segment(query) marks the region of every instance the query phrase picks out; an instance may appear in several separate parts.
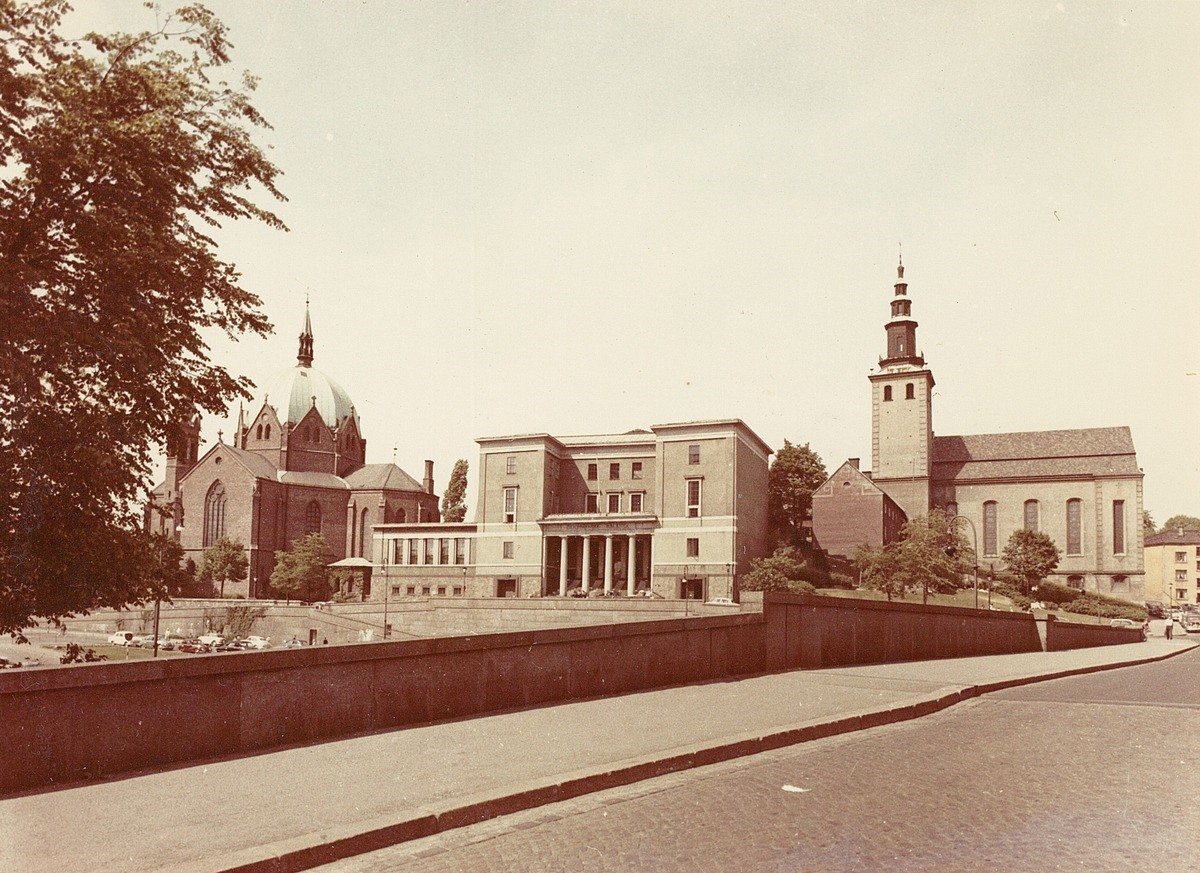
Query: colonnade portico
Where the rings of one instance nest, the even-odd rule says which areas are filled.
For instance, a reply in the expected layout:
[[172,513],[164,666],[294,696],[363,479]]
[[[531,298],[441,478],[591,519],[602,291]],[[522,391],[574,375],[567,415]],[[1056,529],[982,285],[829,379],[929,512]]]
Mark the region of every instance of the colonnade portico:
[[[566,596],[571,588],[579,587],[586,593],[602,584],[605,595],[622,588],[627,596],[634,596],[638,589],[650,587],[652,532],[634,529],[576,533],[565,531],[545,534],[545,593],[550,594],[556,585],[558,596]],[[556,554],[557,568],[551,563]],[[557,548],[550,542],[558,539]]]

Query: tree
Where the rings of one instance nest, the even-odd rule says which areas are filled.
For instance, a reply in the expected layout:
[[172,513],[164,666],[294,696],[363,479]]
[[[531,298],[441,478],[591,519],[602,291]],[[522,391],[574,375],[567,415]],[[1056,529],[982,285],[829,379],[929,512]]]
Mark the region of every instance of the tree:
[[1181,528],[1184,530],[1193,531],[1200,530],[1200,519],[1194,516],[1178,514],[1167,519],[1163,524],[1159,531],[1165,533],[1174,532]]
[[294,542],[289,550],[275,552],[275,567],[270,580],[272,588],[290,599],[295,598],[311,602],[325,600],[330,596],[325,554],[327,547],[320,534],[312,533]]
[[198,575],[199,581],[203,584],[219,586],[219,596],[223,598],[225,583],[244,580],[247,576],[248,562],[243,545],[226,537],[221,537],[203,553]]
[[152,566],[150,541],[140,530],[138,508],[150,484],[151,450],[176,439],[175,427],[200,409],[222,414],[234,397],[249,397],[249,382],[212,363],[207,354],[214,335],[267,334],[270,326],[233,264],[221,261],[211,229],[244,218],[282,229],[280,219],[251,200],[256,189],[283,200],[275,184],[278,170],[251,139],[255,130],[270,127],[249,102],[256,83],[248,74],[229,84],[220,77],[230,49],[223,23],[201,6],[182,7],[148,32],[62,36],[67,0],[0,1],[0,359],[0,632],[12,632],[42,617],[50,620],[98,607],[119,608],[151,597],[157,582],[142,572]]
[[1023,594],[1029,595],[1033,587],[1039,584],[1058,565],[1061,554],[1054,542],[1049,536],[1039,531],[1020,529],[1013,532],[1002,552],[1002,559],[1007,569],[1018,582]]
[[886,592],[888,599],[902,597],[910,591],[922,590],[923,600],[927,602],[929,592],[948,592],[962,587],[964,574],[974,565],[974,554],[970,544],[958,527],[951,531],[948,518],[942,510],[932,510],[929,515],[911,520],[902,527],[898,540],[881,548],[860,547],[855,559],[865,586]]
[[769,528],[773,543],[781,545],[798,545],[806,541],[804,523],[810,514],[812,492],[826,480],[827,474],[822,459],[807,445],[794,445],[785,439],[783,447],[778,450],[770,467],[768,481],[768,500]]
[[441,515],[442,521],[451,522],[460,522],[464,520],[467,510],[464,499],[467,486],[468,462],[464,459],[459,459],[455,463],[449,478],[442,500]]
[[1148,536],[1153,535],[1156,531],[1156,529],[1151,512],[1148,510],[1143,510],[1142,517],[1143,536]]

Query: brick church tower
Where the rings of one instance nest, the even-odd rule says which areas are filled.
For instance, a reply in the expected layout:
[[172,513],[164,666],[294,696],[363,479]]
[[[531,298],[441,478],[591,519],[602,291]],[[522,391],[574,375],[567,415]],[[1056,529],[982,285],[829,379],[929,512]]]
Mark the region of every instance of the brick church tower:
[[887,353],[879,362],[879,370],[869,375],[872,391],[872,463],[873,479],[905,512],[910,519],[927,514],[930,509],[933,435],[932,422],[932,391],[935,381],[916,345],[917,322],[912,317],[902,261],[898,267],[891,307],[891,317],[886,325]]

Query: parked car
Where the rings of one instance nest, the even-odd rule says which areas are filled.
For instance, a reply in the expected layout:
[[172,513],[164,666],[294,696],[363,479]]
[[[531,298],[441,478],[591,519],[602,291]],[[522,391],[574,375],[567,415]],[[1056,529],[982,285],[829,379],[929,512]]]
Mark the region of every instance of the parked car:
[[129,645],[135,636],[132,632],[124,631],[117,631],[108,637],[108,643],[115,645]]
[[307,644],[296,637],[294,637],[281,644],[281,648],[289,649],[292,648],[299,648],[303,647]]
[[1200,633],[1200,613],[1193,612],[1189,612],[1184,618],[1182,622],[1182,626],[1185,632],[1192,633]]
[[179,646],[179,651],[189,653],[205,654],[211,651],[210,646],[198,640],[187,640]]
[[1163,603],[1156,601],[1147,601],[1145,604],[1149,618],[1158,619],[1163,619],[1167,617],[1166,607]]
[[1131,619],[1119,618],[1110,619],[1110,627],[1119,628],[1134,628],[1141,627],[1141,624]]
[[19,662],[0,657],[0,669],[10,669],[19,668],[23,665]]
[[212,633],[206,633],[198,637],[199,642],[203,643],[209,646],[215,646],[226,641],[224,639],[220,634]]
[[706,605],[737,606],[732,599],[728,597],[714,597],[706,602]]
[[242,642],[246,644],[251,648],[256,649],[265,649],[270,647],[269,638],[251,635],[245,638]]

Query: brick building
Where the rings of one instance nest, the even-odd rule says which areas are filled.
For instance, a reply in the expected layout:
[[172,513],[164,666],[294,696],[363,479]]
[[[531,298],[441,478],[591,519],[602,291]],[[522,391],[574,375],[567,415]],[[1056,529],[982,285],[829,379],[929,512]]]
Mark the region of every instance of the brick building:
[[1012,532],[1022,527],[1042,531],[1055,540],[1063,556],[1054,574],[1059,582],[1078,588],[1140,600],[1145,592],[1142,543],[1142,479],[1129,427],[1118,427],[956,436],[934,435],[932,392],[936,381],[918,348],[904,268],[900,264],[886,328],[887,351],[870,377],[872,413],[872,472],[852,475],[845,464],[818,489],[813,501],[814,539],[832,555],[851,556],[858,545],[888,542],[899,529],[880,508],[874,488],[891,498],[907,519],[926,515],[933,506],[969,519],[977,532],[981,568],[1002,568],[1001,553]]
[[435,521],[439,518],[438,499],[434,492],[432,462],[425,461],[424,479],[420,483],[394,464],[365,464],[366,444],[353,403],[340,385],[313,366],[313,337],[307,308],[296,366],[283,370],[267,383],[267,389],[249,420],[241,411],[232,443],[225,443],[219,433],[217,443],[201,456],[199,417],[182,426],[178,439],[167,446],[166,477],[154,490],[146,514],[147,529],[175,533],[187,556],[199,564],[204,550],[223,535],[246,546],[249,563],[248,579],[224,593],[265,596],[276,553],[310,532],[321,533],[327,544],[329,561],[366,555],[370,549],[370,528],[378,522]]
[[375,563],[381,566],[372,598],[420,596],[564,596],[574,590],[595,595],[652,593],[665,598],[704,599],[735,596],[737,576],[749,570],[749,562],[768,553],[766,490],[770,448],[739,419],[661,425],[622,434],[558,437],[543,433],[480,439],[479,494],[474,524],[376,524]]

